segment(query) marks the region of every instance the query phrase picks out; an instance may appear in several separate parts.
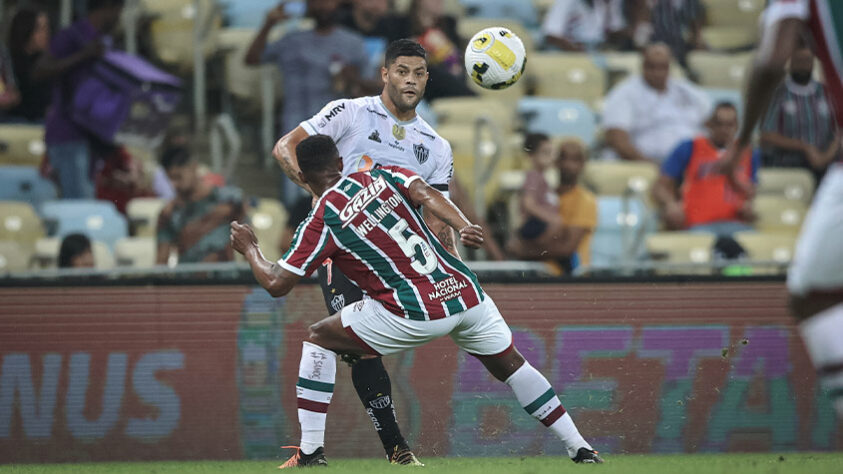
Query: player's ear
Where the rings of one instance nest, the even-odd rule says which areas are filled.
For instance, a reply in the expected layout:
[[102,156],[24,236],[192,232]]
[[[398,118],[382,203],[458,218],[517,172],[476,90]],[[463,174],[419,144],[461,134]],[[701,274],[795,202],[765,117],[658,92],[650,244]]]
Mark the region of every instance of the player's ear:
[[388,81],[388,68],[386,67],[382,67],[381,70],[382,81],[385,85]]
[[305,176],[302,171],[299,170],[297,173],[298,173],[298,176],[301,182],[305,184],[308,184],[307,180]]

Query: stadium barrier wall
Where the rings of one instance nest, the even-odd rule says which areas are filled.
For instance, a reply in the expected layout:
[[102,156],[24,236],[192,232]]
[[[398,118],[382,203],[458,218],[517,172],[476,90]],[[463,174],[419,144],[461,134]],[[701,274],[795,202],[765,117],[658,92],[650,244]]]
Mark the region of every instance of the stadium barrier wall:
[[[304,284],[278,301],[250,285],[0,288],[0,463],[62,461],[282,458],[277,446],[298,441],[294,388],[302,339],[308,324],[324,315],[321,294],[316,285]],[[741,283],[493,284],[485,285],[513,329],[516,344],[532,364],[547,375],[580,428],[602,453],[836,450],[843,446],[832,408],[817,382],[796,329],[785,310],[786,294],[782,281]],[[563,454],[558,441],[518,406],[507,387],[488,376],[476,360],[458,351],[446,337],[415,351],[387,358],[397,409],[405,434],[421,456],[482,456]],[[349,381],[349,368],[340,362],[334,399],[328,415],[327,448],[331,457],[366,457],[383,455],[372,426]]]

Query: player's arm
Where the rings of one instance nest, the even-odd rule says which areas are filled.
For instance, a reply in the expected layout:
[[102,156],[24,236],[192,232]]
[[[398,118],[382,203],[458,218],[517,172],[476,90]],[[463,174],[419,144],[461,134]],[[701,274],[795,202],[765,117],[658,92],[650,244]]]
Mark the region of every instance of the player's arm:
[[312,193],[310,189],[299,177],[299,169],[295,154],[295,149],[298,144],[310,135],[302,126],[298,126],[278,140],[273,150],[273,155],[278,162],[282,170],[289,179],[299,186]]
[[[428,225],[446,249],[456,256],[456,249],[453,234],[453,229],[459,233],[461,242],[468,247],[475,248],[482,246],[484,241],[481,227],[471,223],[459,209],[441,193],[420,179],[414,179],[407,188],[411,202],[416,206],[420,206],[435,217],[435,223],[440,228],[436,229]],[[443,240],[443,236],[449,239],[450,249]]]
[[270,262],[265,258],[260,250],[257,238],[250,226],[233,221],[231,225],[231,244],[233,248],[244,256],[250,265],[253,274],[260,285],[269,292],[271,296],[278,297],[286,295],[297,283],[301,277],[290,271],[283,268],[276,262]]
[[277,23],[287,18],[282,3],[269,11],[266,16],[265,21],[250,45],[244,57],[244,63],[248,66],[257,66],[262,63],[261,58],[266,48],[267,40],[270,32]]

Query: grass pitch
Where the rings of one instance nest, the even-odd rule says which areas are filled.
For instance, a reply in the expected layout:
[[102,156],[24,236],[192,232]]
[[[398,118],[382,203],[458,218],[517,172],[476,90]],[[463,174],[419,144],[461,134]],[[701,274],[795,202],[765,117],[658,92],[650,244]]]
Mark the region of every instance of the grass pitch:
[[[762,454],[660,455],[607,455],[605,464],[597,466],[574,465],[568,459],[556,457],[496,458],[425,458],[425,468],[390,466],[382,459],[329,459],[330,467],[314,469],[314,473],[329,472],[353,474],[396,473],[409,470],[425,473],[490,474],[494,473],[525,474],[596,471],[602,474],[675,474],[714,474],[718,473],[769,474],[807,473],[812,474],[843,473],[843,453],[766,453]],[[0,473],[7,474],[233,474],[274,473],[281,461],[257,461],[223,462],[213,461],[189,462],[107,463],[10,465],[0,466]]]

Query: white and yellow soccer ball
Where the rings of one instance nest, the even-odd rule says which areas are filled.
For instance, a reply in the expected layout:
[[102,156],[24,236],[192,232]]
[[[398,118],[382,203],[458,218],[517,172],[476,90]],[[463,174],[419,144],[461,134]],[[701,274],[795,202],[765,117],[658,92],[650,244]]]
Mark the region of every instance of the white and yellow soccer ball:
[[468,73],[474,82],[483,88],[497,90],[504,89],[517,82],[524,72],[526,64],[526,53],[522,40],[508,29],[503,27],[488,27],[475,34],[468,43],[465,54],[465,66]]

